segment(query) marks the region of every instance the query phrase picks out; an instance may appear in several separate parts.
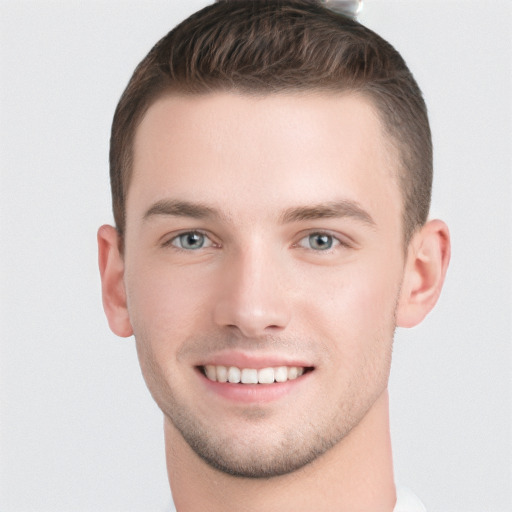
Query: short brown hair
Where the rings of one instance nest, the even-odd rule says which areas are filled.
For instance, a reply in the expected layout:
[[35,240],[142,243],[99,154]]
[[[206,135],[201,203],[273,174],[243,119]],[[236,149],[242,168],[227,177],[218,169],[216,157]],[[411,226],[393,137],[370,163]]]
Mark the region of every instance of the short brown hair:
[[385,40],[353,19],[333,12],[313,0],[222,0],[197,12],[181,23],[157,43],[136,69],[118,104],[113,120],[110,151],[110,171],[114,216],[117,229],[122,237],[125,227],[125,201],[132,170],[134,134],[150,104],[166,93],[204,94],[216,91],[234,91],[251,94],[264,94],[288,91],[314,90],[336,92],[355,91],[370,99],[379,114],[385,130],[400,156],[399,172],[403,201],[404,241],[408,242],[414,231],[426,222],[430,204],[432,181],[432,143],[426,108],[420,89],[399,53]]

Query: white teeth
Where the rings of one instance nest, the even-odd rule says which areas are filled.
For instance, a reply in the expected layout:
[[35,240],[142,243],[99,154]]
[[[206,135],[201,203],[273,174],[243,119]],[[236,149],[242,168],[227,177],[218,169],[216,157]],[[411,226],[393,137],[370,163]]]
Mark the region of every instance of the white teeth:
[[288,371],[288,379],[291,380],[295,379],[302,375],[304,373],[304,369],[303,368],[295,367],[290,367]]
[[230,367],[228,370],[228,382],[233,383],[239,383],[241,380],[241,370],[236,367]]
[[274,369],[274,374],[276,383],[277,382],[286,382],[288,379],[288,368],[285,366],[281,367],[279,367]]
[[261,369],[252,369],[248,368],[240,369],[236,367],[232,367],[209,365],[204,366],[205,375],[209,380],[224,383],[261,384],[271,384],[275,382],[281,383],[290,380],[294,380],[304,374],[304,367],[291,367],[283,366],[274,368],[270,367]]
[[241,372],[241,382],[245,384],[257,384],[258,382],[258,371],[254,369],[243,369]]
[[263,368],[265,369],[260,369],[258,372],[258,382],[261,384],[270,384],[274,383],[274,378],[275,380],[274,373],[274,369],[272,368]]
[[205,372],[207,376],[210,380],[216,380],[216,367],[212,365],[209,365],[205,366]]
[[216,377],[218,382],[224,382],[222,383],[228,382],[228,371],[227,367],[223,366],[217,366],[216,369]]
[[293,380],[297,378],[298,376],[298,369],[295,367],[291,367],[288,371],[288,378],[289,380]]

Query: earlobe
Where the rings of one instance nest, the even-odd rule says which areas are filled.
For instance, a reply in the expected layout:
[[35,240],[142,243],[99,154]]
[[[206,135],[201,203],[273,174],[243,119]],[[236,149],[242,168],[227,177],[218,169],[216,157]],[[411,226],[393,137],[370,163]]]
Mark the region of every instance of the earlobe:
[[108,225],[104,225],[99,228],[97,236],[98,244],[98,260],[102,286],[102,297],[104,310],[108,320],[109,325],[112,331],[119,336],[126,337],[131,336],[133,332],[129,318],[127,306],[126,295],[124,283],[124,262],[123,257],[120,251],[119,240],[119,235],[117,231],[114,227]]
[[397,325],[401,327],[412,327],[420,323],[435,305],[439,297],[444,281],[450,258],[450,241],[449,230],[445,223],[439,220],[430,220],[413,237],[409,245],[405,271],[397,311]]

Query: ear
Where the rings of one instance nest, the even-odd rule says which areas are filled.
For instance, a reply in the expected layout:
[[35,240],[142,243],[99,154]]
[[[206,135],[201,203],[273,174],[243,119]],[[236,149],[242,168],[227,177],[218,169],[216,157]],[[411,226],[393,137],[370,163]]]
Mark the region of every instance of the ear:
[[128,313],[126,295],[124,283],[124,260],[120,248],[120,237],[117,231],[114,227],[108,225],[104,225],[99,228],[97,236],[98,244],[98,258],[102,287],[102,297],[104,310],[111,330],[119,336],[126,337],[131,336],[133,333]]
[[445,223],[439,220],[430,220],[413,237],[409,245],[405,270],[397,311],[397,325],[401,327],[411,327],[419,324],[436,304],[442,288],[450,258],[450,237],[448,228]]

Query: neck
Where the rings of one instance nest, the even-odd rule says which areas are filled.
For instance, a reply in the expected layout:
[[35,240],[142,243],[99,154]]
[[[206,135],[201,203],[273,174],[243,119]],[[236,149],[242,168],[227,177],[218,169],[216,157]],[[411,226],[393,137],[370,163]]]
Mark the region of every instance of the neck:
[[241,510],[245,512],[292,510],[300,512],[314,510],[320,512],[391,512],[396,502],[396,497],[393,476],[389,420],[388,394],[386,389],[363,419],[342,441],[312,463],[294,473],[269,479],[254,479],[233,477],[212,468],[195,454],[166,417],[165,424],[166,457],[170,484],[175,504],[178,512]]

